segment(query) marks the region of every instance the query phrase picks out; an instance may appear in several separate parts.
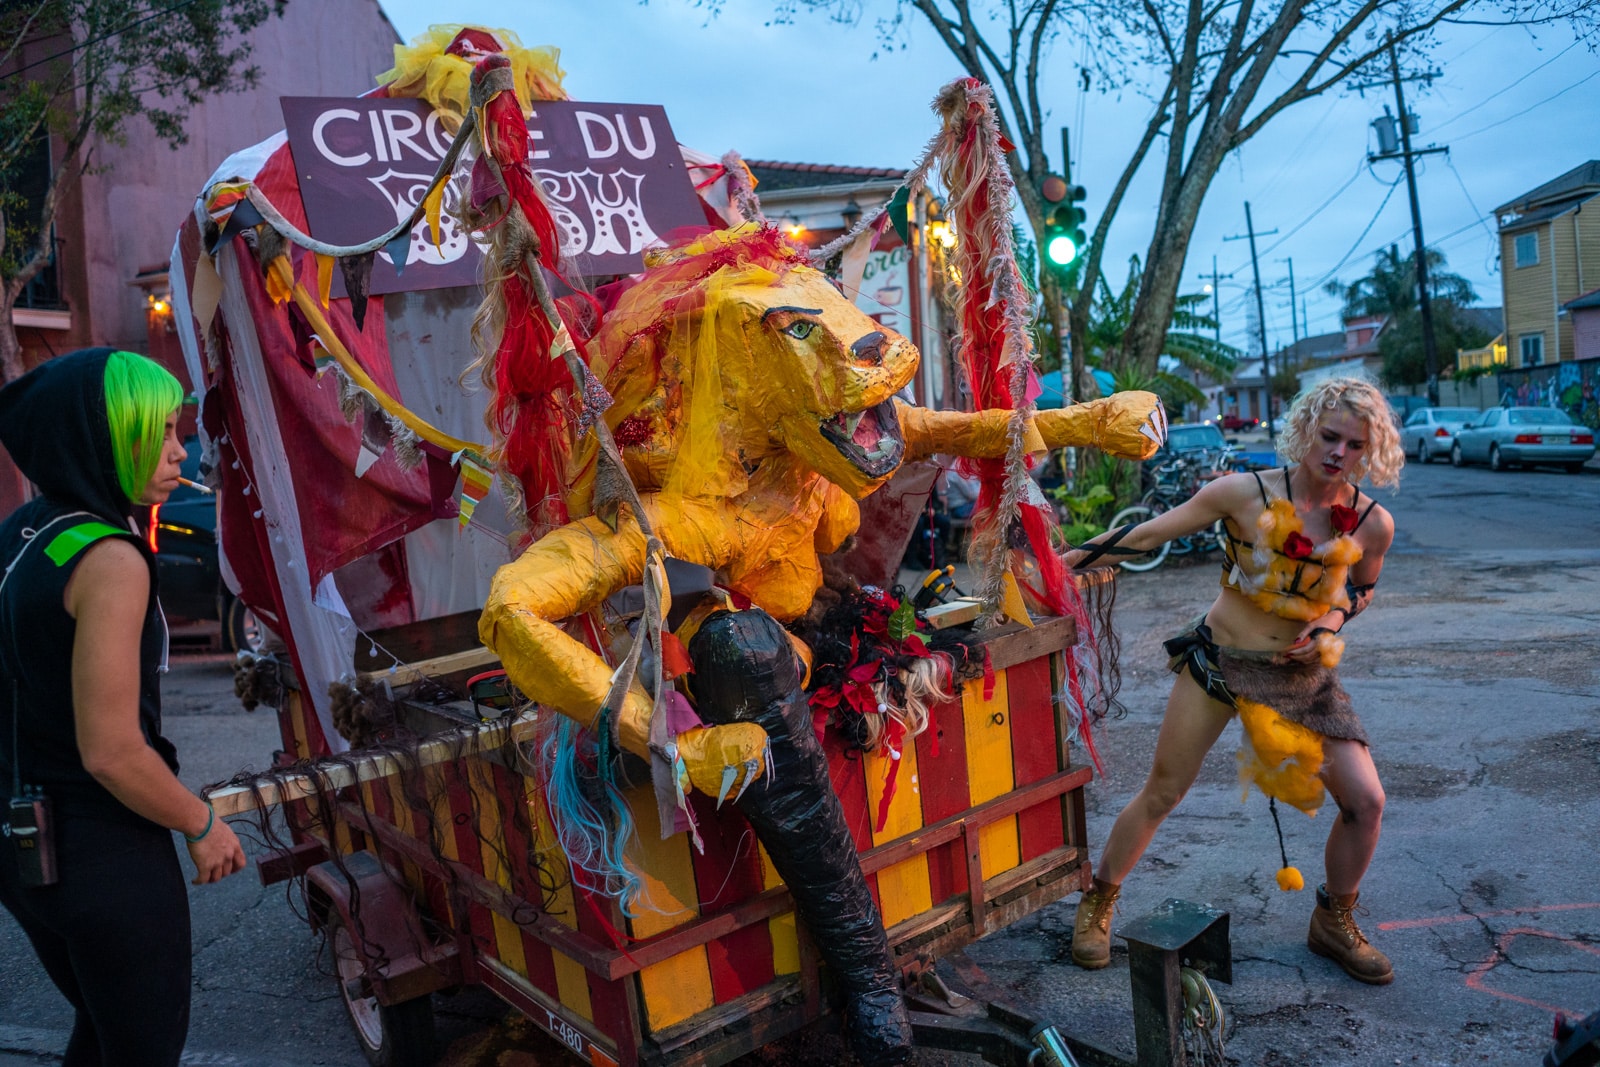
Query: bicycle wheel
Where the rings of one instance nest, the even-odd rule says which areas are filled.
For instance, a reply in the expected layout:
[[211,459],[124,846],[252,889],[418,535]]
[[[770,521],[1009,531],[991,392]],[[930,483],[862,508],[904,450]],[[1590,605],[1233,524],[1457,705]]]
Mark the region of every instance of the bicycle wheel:
[[[1134,572],[1144,572],[1154,569],[1164,561],[1169,553],[1170,545],[1165,543],[1141,555],[1120,558],[1119,564],[1123,569]],[[1136,504],[1122,509],[1111,520],[1110,529],[1114,530],[1131,523],[1135,524],[1146,522],[1160,512],[1146,504]]]

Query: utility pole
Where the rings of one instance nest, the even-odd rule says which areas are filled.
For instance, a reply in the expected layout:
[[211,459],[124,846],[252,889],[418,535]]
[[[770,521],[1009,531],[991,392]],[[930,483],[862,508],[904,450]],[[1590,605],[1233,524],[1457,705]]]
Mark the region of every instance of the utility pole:
[[[1411,140],[1414,124],[1404,100],[1402,79],[1392,34],[1388,34],[1386,41],[1397,116],[1399,140],[1398,151],[1394,151],[1392,137],[1388,144],[1380,127],[1380,153],[1369,155],[1369,161],[1394,158],[1402,158],[1407,183],[1414,241],[1417,292],[1423,338],[1428,398],[1431,406],[1439,403],[1439,360],[1434,330],[1424,242],[1413,160],[1416,156],[1449,151],[1446,147],[1431,146],[1425,149],[1413,150]],[[1431,74],[1418,76],[1430,80]]]
[[1292,337],[1296,345],[1300,339],[1300,321],[1296,315],[1297,307],[1295,282],[1292,257],[1288,257],[1286,261],[1288,266],[1288,279],[1290,291],[1290,302]]
[[[1262,350],[1262,373],[1265,386],[1265,400],[1269,441],[1275,445],[1275,422],[1273,414],[1271,365],[1266,333],[1263,296],[1255,238],[1259,236],[1253,227],[1250,204],[1247,200],[1244,204],[1247,223],[1247,235],[1227,237],[1223,240],[1248,239],[1250,248],[1258,316],[1259,338]],[[1275,228],[1259,235],[1265,236],[1277,233]]]
[[1214,254],[1212,270],[1209,275],[1203,273],[1199,276],[1201,280],[1208,282],[1213,299],[1213,313],[1215,341],[1221,344],[1219,283],[1221,275],[1218,270],[1217,258]]

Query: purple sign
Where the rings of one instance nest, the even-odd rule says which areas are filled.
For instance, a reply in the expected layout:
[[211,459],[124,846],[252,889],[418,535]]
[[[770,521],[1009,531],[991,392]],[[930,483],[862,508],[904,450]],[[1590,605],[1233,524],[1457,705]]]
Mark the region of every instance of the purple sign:
[[[642,268],[642,253],[679,227],[705,225],[706,219],[662,107],[655,105],[539,102],[528,120],[531,168],[541,183],[561,237],[563,255],[574,260],[581,275],[633,274]],[[392,228],[415,209],[452,140],[435,110],[417,99],[282,97],[285,125],[311,236],[336,245],[360,244]],[[437,246],[424,219],[413,228],[404,273],[398,271],[387,250],[377,253],[371,277],[372,294],[479,284],[483,251],[453,216],[467,187],[470,165],[458,161],[454,179],[447,185]],[[333,284],[342,292],[342,279],[336,271]]]

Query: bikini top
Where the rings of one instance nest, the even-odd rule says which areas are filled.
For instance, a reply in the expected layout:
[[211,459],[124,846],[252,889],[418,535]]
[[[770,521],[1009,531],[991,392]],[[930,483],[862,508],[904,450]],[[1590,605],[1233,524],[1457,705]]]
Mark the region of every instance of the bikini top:
[[1348,609],[1351,604],[1347,590],[1349,568],[1361,559],[1361,550],[1352,536],[1377,504],[1374,499],[1363,512],[1355,510],[1361,493],[1353,484],[1350,506],[1333,504],[1330,517],[1336,534],[1329,540],[1318,545],[1305,534],[1303,520],[1294,507],[1288,473],[1284,467],[1284,498],[1271,499],[1259,473],[1253,472],[1264,504],[1253,543],[1235,537],[1224,522],[1224,559],[1221,584],[1238,590],[1263,611],[1284,618],[1305,622],[1319,618],[1334,608]]

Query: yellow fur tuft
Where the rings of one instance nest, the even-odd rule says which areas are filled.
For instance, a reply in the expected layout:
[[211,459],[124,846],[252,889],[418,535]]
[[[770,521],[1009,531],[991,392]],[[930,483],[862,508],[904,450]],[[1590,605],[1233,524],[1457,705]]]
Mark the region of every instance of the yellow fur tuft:
[[1238,754],[1240,780],[1246,791],[1252,783],[1263,792],[1310,815],[1319,809],[1325,797],[1325,787],[1318,775],[1325,759],[1320,735],[1305,727],[1287,720],[1267,705],[1240,699],[1237,706],[1244,733],[1243,743]]
[[1299,891],[1304,889],[1304,879],[1302,874],[1297,868],[1290,866],[1279,869],[1276,876],[1278,887],[1283,891]]

